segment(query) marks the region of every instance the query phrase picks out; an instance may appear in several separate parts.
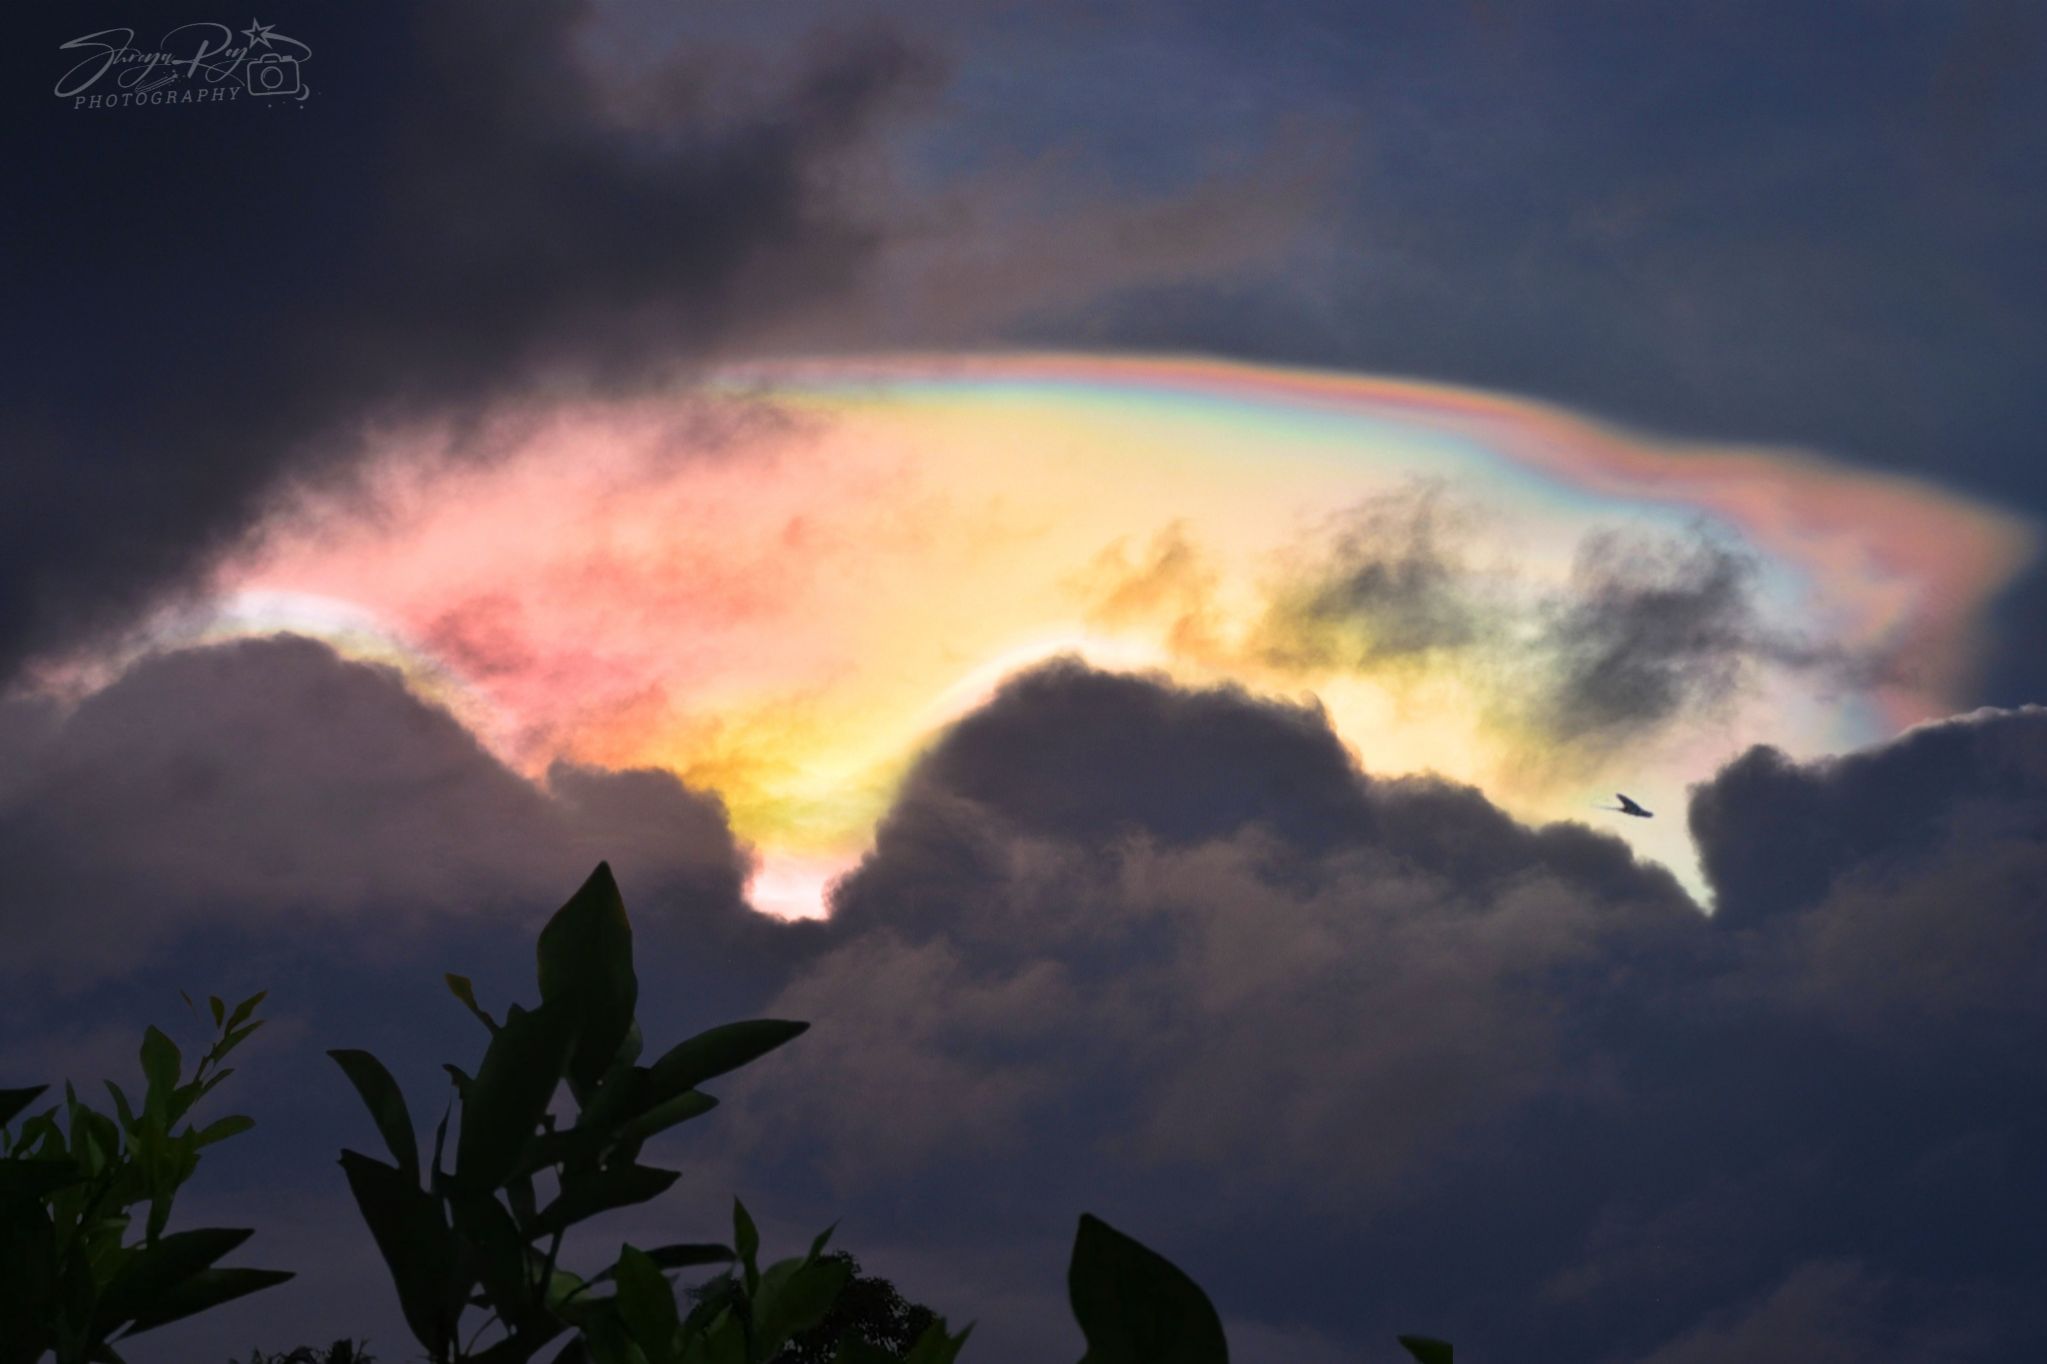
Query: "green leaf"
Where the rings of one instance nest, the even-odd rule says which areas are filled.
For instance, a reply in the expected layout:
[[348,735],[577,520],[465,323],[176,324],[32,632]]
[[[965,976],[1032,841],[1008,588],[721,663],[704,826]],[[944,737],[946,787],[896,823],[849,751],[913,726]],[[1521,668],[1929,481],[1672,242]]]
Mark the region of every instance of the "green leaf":
[[1453,1347],[1451,1343],[1437,1338],[1415,1335],[1404,1334],[1396,1336],[1396,1341],[1420,1364],[1453,1364]]
[[619,1133],[622,1140],[639,1142],[668,1128],[708,1112],[717,1106],[717,1099],[692,1089],[651,1107],[626,1123]]
[[759,1239],[757,1227],[741,1201],[735,1197],[733,1217],[734,1225],[734,1245],[737,1257],[746,1271],[746,1284],[749,1295],[757,1289],[758,1278],[756,1260],[759,1244]]
[[529,1228],[530,1235],[550,1234],[602,1211],[647,1201],[667,1191],[680,1176],[679,1172],[636,1165],[629,1165],[564,1176],[561,1193],[539,1212]]
[[623,1069],[636,1063],[641,1055],[644,1047],[644,1039],[637,1018],[629,1023],[627,1031],[610,1063],[611,1069]]
[[221,1026],[224,1020],[225,1008],[224,1003],[219,996],[209,996],[209,1006],[212,1019],[217,1028]]
[[456,1231],[470,1243],[476,1254],[476,1268],[495,1312],[515,1331],[526,1324],[536,1303],[527,1276],[528,1245],[509,1213],[493,1194],[457,1189],[450,1199]]
[[953,1364],[973,1330],[973,1323],[969,1323],[955,1336],[947,1334],[945,1319],[941,1317],[931,1323],[913,1344],[908,1354],[903,1357],[902,1364]]
[[209,1145],[252,1129],[255,1125],[253,1119],[243,1115],[230,1115],[222,1117],[197,1133],[197,1143],[201,1146]]
[[111,1079],[103,1082],[113,1098],[122,1128],[132,1133],[138,1123],[131,1104],[124,1092]]
[[509,1181],[506,1187],[506,1195],[517,1224],[522,1227],[531,1226],[537,1216],[536,1199],[533,1181],[530,1175],[522,1175]]
[[650,1067],[650,1085],[657,1103],[697,1087],[708,1080],[746,1064],[802,1034],[810,1025],[806,1022],[766,1019],[738,1022],[715,1027],[675,1045]]
[[567,1076],[579,1090],[593,1089],[608,1068],[632,1024],[637,998],[630,925],[609,865],[601,862],[579,890],[553,915],[540,934],[537,949],[538,982],[543,1005],[556,1005],[572,1019],[577,1037]]
[[836,1229],[837,1222],[834,1222],[822,1231],[814,1238],[806,1257],[806,1261],[813,1261],[817,1260]]
[[587,1090],[575,1096],[581,1108],[575,1126],[581,1130],[608,1133],[620,1128],[622,1124],[661,1102],[663,1097],[651,1093],[651,1071],[643,1067],[629,1065],[609,1071],[594,1092]]
[[453,1106],[451,1102],[444,1110],[444,1115],[436,1130],[432,1169],[436,1186],[440,1183],[445,1139]]
[[[657,1267],[664,1269],[691,1268],[710,1264],[729,1263],[735,1258],[731,1247],[707,1243],[676,1243],[655,1248],[644,1252]],[[599,1271],[586,1282],[557,1270],[555,1277],[556,1286],[551,1287],[548,1301],[550,1308],[556,1306],[566,1297],[574,1307],[576,1296],[614,1277],[615,1265]]]
[[610,1138],[606,1133],[590,1129],[575,1128],[567,1131],[547,1132],[532,1136],[515,1167],[517,1174],[530,1175],[552,1165],[566,1165],[575,1170],[592,1167]]
[[629,1244],[622,1245],[615,1269],[618,1309],[635,1343],[641,1347],[651,1364],[673,1364],[677,1358],[675,1340],[680,1324],[672,1287],[652,1259]]
[[264,1020],[256,1020],[238,1029],[229,1031],[209,1052],[209,1058],[215,1061],[223,1059],[259,1028],[263,1025]]
[[260,992],[237,1005],[228,1018],[225,1027],[230,1032],[237,1028],[267,996],[267,991]]
[[644,1364],[645,1356],[635,1348],[614,1301],[608,1300],[591,1305],[590,1311],[582,1313],[578,1326],[586,1357],[598,1364]]
[[175,1182],[165,1178],[152,1197],[150,1211],[146,1226],[146,1242],[153,1245],[162,1237],[172,1206],[175,1195]]
[[118,1160],[121,1148],[120,1133],[114,1122],[103,1115],[81,1105],[76,1109],[73,1121],[74,1141],[82,1134],[86,1140],[90,1154],[87,1163],[88,1173],[97,1174],[108,1164]]
[[152,1024],[147,1030],[139,1053],[148,1088],[145,1106],[150,1111],[166,1113],[172,1093],[176,1088],[181,1065],[181,1054],[173,1041]]
[[487,1012],[482,1009],[475,998],[472,981],[467,977],[452,973],[444,973],[444,978],[451,992],[461,1002],[494,1034],[498,1029],[498,1025]]
[[31,1203],[39,1201],[58,1190],[86,1182],[90,1175],[70,1158],[54,1159],[20,1157],[0,1162],[0,1210],[18,1202]]
[[1067,1278],[1072,1309],[1089,1346],[1080,1364],[1147,1364],[1168,1359],[1180,1364],[1227,1364],[1227,1346],[1220,1320],[1205,1292],[1171,1262],[1089,1214],[1081,1215]]
[[173,1321],[202,1312],[234,1299],[286,1282],[296,1276],[293,1272],[239,1268],[203,1270],[160,1296],[146,1312],[136,1318],[133,1325],[124,1333],[124,1339]]
[[454,1273],[455,1247],[439,1201],[408,1180],[397,1168],[347,1149],[339,1159],[359,1208],[391,1273],[408,1326],[431,1357],[443,1358],[452,1338],[459,1312],[450,1310],[446,1298]]
[[844,1259],[783,1262],[797,1266],[769,1293],[764,1291],[756,1312],[754,1347],[764,1353],[777,1349],[793,1336],[820,1323],[852,1277],[851,1265]]
[[197,1092],[185,1106],[187,1109],[201,1099],[230,1075],[235,1074],[235,1068],[229,1067],[218,1071],[201,1085],[197,1086]]
[[174,1090],[166,1111],[166,1121],[174,1126],[221,1077],[217,1076],[211,1081],[203,1082],[195,1080],[187,1083]]
[[100,1336],[110,1335],[120,1324],[155,1309],[170,1291],[208,1268],[254,1234],[249,1229],[201,1229],[170,1234],[131,1252],[99,1298],[90,1330]]
[[357,1049],[331,1049],[327,1054],[336,1061],[362,1098],[401,1171],[409,1182],[417,1184],[420,1180],[417,1137],[402,1092],[387,1068],[372,1053]]
[[494,1190],[515,1173],[519,1157],[545,1112],[562,1075],[574,1034],[565,1016],[545,1004],[540,1010],[511,1017],[492,1038],[480,1068],[466,1095],[456,1157],[456,1180],[473,1189]]
[[16,1116],[34,1102],[36,1098],[48,1090],[48,1084],[24,1088],[0,1089],[0,1125],[11,1123]]

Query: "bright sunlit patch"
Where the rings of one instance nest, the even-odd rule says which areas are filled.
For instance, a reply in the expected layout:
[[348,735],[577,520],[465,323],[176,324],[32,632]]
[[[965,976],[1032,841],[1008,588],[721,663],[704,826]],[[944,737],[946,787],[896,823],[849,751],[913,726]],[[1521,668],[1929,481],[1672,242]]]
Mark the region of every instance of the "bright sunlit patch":
[[[1575,818],[1609,828],[1701,888],[1683,821],[1684,788],[1754,742],[1805,755],[1848,749],[1949,710],[1975,662],[1981,606],[2033,552],[2031,527],[1928,485],[1841,467],[1806,453],[1663,442],[1534,402],[1415,382],[1184,359],[1027,355],[792,362],[735,369],[687,395],[510,414],[493,459],[456,459],[439,432],[415,429],[378,438],[357,496],[297,490],[219,567],[213,607],[156,631],[156,646],[291,629],[393,667],[529,776],[558,758],[613,766],[660,765],[722,796],[738,833],[761,852],[753,902],[773,914],[816,914],[831,878],[853,865],[917,752],[1019,668],[1060,652],[1193,685],[1234,682],[1259,695],[1315,701],[1371,773],[1434,771],[1474,783],[1522,818]],[[1905,661],[1882,682],[1792,666],[1754,666],[1721,703],[1596,744],[1561,741],[1523,701],[1547,684],[1540,657],[1499,650],[1417,648],[1346,660],[1329,642],[1357,642],[1297,607],[1356,509],[1427,485],[1473,511],[1455,547],[1487,598],[1483,629],[1499,641],[1530,632],[1595,531],[1664,538],[1709,534],[1753,563],[1753,608],[1772,630],[1851,656]],[[1619,788],[1642,798],[1660,818],[1621,824],[1589,809]],[[741,420],[699,419],[722,403]]]
[[780,855],[761,858],[746,883],[747,899],[757,910],[787,919],[822,918],[829,913],[829,895],[833,883],[856,868],[858,857],[810,858]]

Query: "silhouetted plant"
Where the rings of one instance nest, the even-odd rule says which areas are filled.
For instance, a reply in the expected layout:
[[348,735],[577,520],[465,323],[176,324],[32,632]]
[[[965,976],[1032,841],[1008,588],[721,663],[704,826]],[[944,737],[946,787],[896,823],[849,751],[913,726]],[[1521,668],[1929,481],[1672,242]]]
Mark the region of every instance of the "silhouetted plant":
[[[201,1129],[172,1129],[232,1068],[206,1074],[262,1024],[249,1016],[266,995],[259,993],[229,1011],[218,997],[210,998],[212,1018],[222,1033],[187,1082],[181,1083],[182,1055],[170,1038],[154,1026],[147,1028],[139,1055],[148,1087],[139,1114],[119,1086],[107,1081],[119,1122],[81,1103],[66,1082],[67,1133],[56,1123],[57,1105],[24,1121],[16,1134],[4,1129],[48,1088],[0,1089],[0,1129],[6,1154],[0,1167],[0,1364],[32,1364],[54,1351],[58,1364],[123,1364],[110,1341],[129,1337],[290,1279],[290,1272],[213,1267],[253,1233],[245,1229],[204,1229],[164,1234],[177,1188],[196,1171],[200,1149],[251,1128],[247,1116],[226,1116]],[[132,1205],[149,1203],[143,1240],[124,1246]]]
[[[738,1244],[678,1243],[643,1251],[626,1244],[615,1264],[585,1279],[556,1266],[564,1229],[598,1213],[646,1201],[666,1191],[680,1174],[636,1163],[643,1141],[716,1105],[695,1086],[748,1063],[801,1034],[807,1023],[760,1019],[717,1027],[674,1046],[650,1067],[641,1066],[630,927],[609,867],[602,864],[543,928],[536,953],[541,1006],[529,1011],[512,1004],[502,1026],[478,1005],[468,979],[449,974],[449,988],[492,1034],[475,1078],[449,1065],[463,1112],[453,1171],[441,1168],[452,1103],[436,1133],[430,1179],[423,1185],[413,1124],[395,1080],[371,1054],[353,1049],[330,1052],[364,1100],[396,1163],[344,1150],[340,1161],[360,1209],[391,1271],[407,1324],[436,1363],[516,1364],[571,1327],[580,1333],[555,1359],[611,1364],[729,1359],[764,1364],[775,1348],[822,1317],[845,1277],[837,1267],[818,1263],[824,1236],[805,1258],[757,1269],[757,1239]],[[745,1273],[715,1306],[679,1317],[664,1270],[736,1261]],[[461,1315],[470,1306],[486,1307],[506,1336],[473,1356],[457,1341]],[[548,1105],[564,1079],[579,1110],[572,1127],[558,1131]],[[552,1167],[558,1193],[539,1207],[534,1176]],[[753,1226],[740,1207],[734,1225],[744,1234]],[[616,1283],[611,1295],[590,1292],[606,1279]]]
[[[1079,1364],[1227,1364],[1227,1342],[1218,1316],[1208,1297],[1191,1278],[1164,1257],[1090,1214],[1081,1215],[1068,1270],[1070,1304],[1089,1346]],[[1395,1340],[1420,1364],[1454,1364],[1452,1346],[1446,1341],[1415,1335],[1399,1335]]]
[[[449,974],[448,987],[492,1033],[475,1079],[448,1065],[464,1110],[453,1173],[441,1170],[451,1104],[436,1133],[431,1179],[422,1189],[416,1138],[402,1096],[387,1070],[365,1051],[330,1051],[361,1094],[397,1163],[343,1151],[341,1164],[396,1284],[407,1322],[436,1363],[521,1364],[566,1329],[577,1330],[552,1364],[770,1364],[793,1341],[822,1327],[854,1274],[850,1257],[824,1255],[830,1229],[816,1237],[807,1254],[758,1268],[758,1232],[742,1203],[734,1203],[733,1244],[679,1243],[645,1251],[623,1244],[615,1263],[584,1280],[555,1265],[563,1229],[596,1213],[645,1201],[665,1191],[679,1175],[635,1163],[644,1139],[714,1107],[696,1085],[750,1062],[804,1032],[805,1023],[766,1019],[726,1025],[685,1041],[643,1068],[629,922],[608,866],[602,864],[541,931],[537,954],[541,1007],[528,1012],[513,1004],[502,1026],[479,1007],[468,979]],[[1202,1289],[1166,1259],[1090,1215],[1082,1214],[1067,1278],[1073,1310],[1089,1345],[1083,1364],[1227,1364],[1227,1348],[1219,1318]],[[904,1350],[844,1332],[833,1343],[832,1364],[953,1364],[972,1328],[953,1335],[934,1317]],[[488,1307],[507,1335],[477,1355],[457,1347],[458,1317],[469,1306]],[[729,1265],[682,1313],[666,1271],[712,1262]],[[579,1110],[572,1128],[557,1132],[548,1104],[564,1079]],[[1449,1364],[1449,1346],[1425,1337],[1400,1337],[1419,1364]],[[533,1176],[556,1166],[556,1198],[538,1208]]]
[[[849,1278],[827,1315],[816,1325],[796,1335],[773,1359],[772,1364],[835,1364],[841,1340],[852,1339],[882,1350],[888,1360],[902,1360],[928,1328],[941,1318],[929,1307],[906,1300],[889,1279],[862,1274],[858,1259],[841,1250],[824,1258],[845,1263]],[[698,1298],[708,1287],[690,1290]]]

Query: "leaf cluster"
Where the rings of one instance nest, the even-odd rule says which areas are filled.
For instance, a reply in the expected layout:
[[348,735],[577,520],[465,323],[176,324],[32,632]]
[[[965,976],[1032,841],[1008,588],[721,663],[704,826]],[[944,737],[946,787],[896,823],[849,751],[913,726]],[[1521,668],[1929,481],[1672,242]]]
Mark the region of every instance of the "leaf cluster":
[[[217,996],[208,1001],[219,1036],[187,1079],[181,1050],[161,1029],[148,1027],[139,1053],[147,1087],[139,1110],[119,1086],[107,1080],[116,1115],[102,1113],[81,1102],[67,1081],[64,1103],[24,1119],[18,1131],[6,1128],[48,1089],[46,1085],[0,1091],[0,1333],[0,1364],[33,1364],[52,1351],[58,1364],[124,1364],[113,1343],[293,1278],[289,1272],[215,1266],[253,1233],[249,1229],[202,1229],[165,1234],[177,1189],[197,1170],[201,1149],[253,1127],[247,1116],[225,1116],[201,1128],[177,1126],[198,1102],[233,1071],[219,1063],[262,1024],[251,1015],[265,996],[260,993],[229,1009]],[[142,1240],[125,1244],[134,1206],[148,1205]]]

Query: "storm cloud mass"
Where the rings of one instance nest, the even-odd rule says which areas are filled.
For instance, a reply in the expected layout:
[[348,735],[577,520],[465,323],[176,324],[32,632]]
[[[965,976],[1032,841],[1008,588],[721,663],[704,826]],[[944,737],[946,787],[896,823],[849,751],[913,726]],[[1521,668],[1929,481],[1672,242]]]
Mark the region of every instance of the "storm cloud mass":
[[[713,1174],[687,1208],[704,1216],[728,1186],[792,1229],[829,1207],[867,1257],[925,1300],[982,1320],[989,1359],[1033,1358],[1070,1348],[1057,1291],[1069,1220],[1083,1207],[1141,1231],[1210,1287],[1246,1360],[1344,1359],[1396,1329],[1438,1329],[1481,1357],[1673,1361],[1820,1341],[1840,1359],[1967,1360],[2022,1356],[2047,1342],[2032,1288],[2047,1263],[2039,1220],[2043,1017],[2038,1002],[2047,711],[1981,712],[1824,764],[1754,750],[1693,795],[1692,817],[1718,897],[1710,918],[1664,872],[1583,825],[1521,826],[1468,786],[1362,771],[1313,709],[1056,662],[1019,676],[940,737],[914,770],[827,925],[779,925],[750,916],[737,896],[743,864],[716,805],[662,774],[559,770],[529,786],[386,672],[285,639],[185,652],[148,662],[68,716],[9,710],[10,774],[0,828],[21,893],[9,899],[17,1067],[46,1052],[86,1065],[118,1053],[63,1020],[99,1016],[76,965],[131,982],[189,983],[228,919],[257,969],[299,980],[277,1066],[321,1043],[431,1020],[427,1059],[466,1052],[422,957],[528,996],[532,930],[603,846],[625,885],[650,1014],[684,1025],[717,1008],[813,1020],[802,1046],[728,1085],[718,1120],[665,1157]],[[310,1081],[265,1091],[249,1170],[302,1183],[307,1125],[350,1121],[344,1105]],[[363,1319],[281,1291],[233,1328],[356,1330]],[[119,781],[93,755],[110,744],[128,756]]]
[[416,699],[390,670],[341,660],[319,643],[286,636],[167,654],[143,663],[63,717],[30,703],[2,710],[12,758],[0,797],[0,851],[12,884],[0,916],[11,945],[7,973],[48,975],[70,989],[131,970],[183,931],[222,921],[258,938],[349,927],[368,953],[403,953],[395,941],[425,918],[531,912],[607,857],[645,889],[643,918],[657,923],[662,899],[689,907],[691,932],[712,938],[743,934],[755,924],[740,895],[748,856],[732,839],[721,805],[660,771],[613,772],[556,764],[539,787],[498,763],[446,712]]
[[[2047,874],[2039,859],[2047,715],[1987,712],[1811,769],[1758,749],[1695,794],[1692,816],[1715,879],[1719,913],[1702,915],[1665,875],[1584,826],[1521,827],[1469,788],[1360,774],[1310,712],[1059,665],[1019,679],[929,753],[836,906],[843,943],[800,970],[770,1009],[819,1020],[814,1044],[742,1092],[733,1138],[815,1173],[817,1196],[877,1215],[912,1185],[939,1185],[914,1205],[953,1233],[984,1217],[1023,1236],[1048,1234],[1040,1204],[1117,1208],[1126,1223],[1153,1227],[1251,1339],[1317,1340],[1358,1342],[1421,1323],[1486,1357],[1561,1360],[1799,1358],[1960,1360],[2039,1348],[2047,1322],[2027,1303],[2047,1253],[2032,1207],[2043,1178],[2022,1154],[2043,1128],[2038,971]],[[1918,841],[1846,834],[1896,786],[1910,786]],[[1752,832],[1760,864],[1786,875],[1742,874]],[[1028,1208],[999,1190],[1031,1188]]]
[[[183,576],[244,523],[283,472],[338,471],[366,425],[412,417],[463,419],[483,400],[545,388],[573,392],[664,379],[736,332],[844,285],[873,251],[876,233],[840,202],[832,172],[894,105],[929,82],[933,62],[887,29],[834,34],[768,73],[772,90],[743,100],[715,82],[701,56],[642,73],[639,100],[628,113],[573,49],[589,8],[572,0],[520,4],[354,5],[345,25],[302,14],[322,95],[291,108],[195,109],[122,122],[45,97],[6,131],[8,162],[39,167],[33,191],[8,196],[5,222],[13,335],[6,413],[5,587],[0,587],[0,663],[120,618]],[[38,53],[78,35],[78,11],[37,15]],[[234,112],[258,117],[211,118],[203,152],[192,146],[192,118]]]

